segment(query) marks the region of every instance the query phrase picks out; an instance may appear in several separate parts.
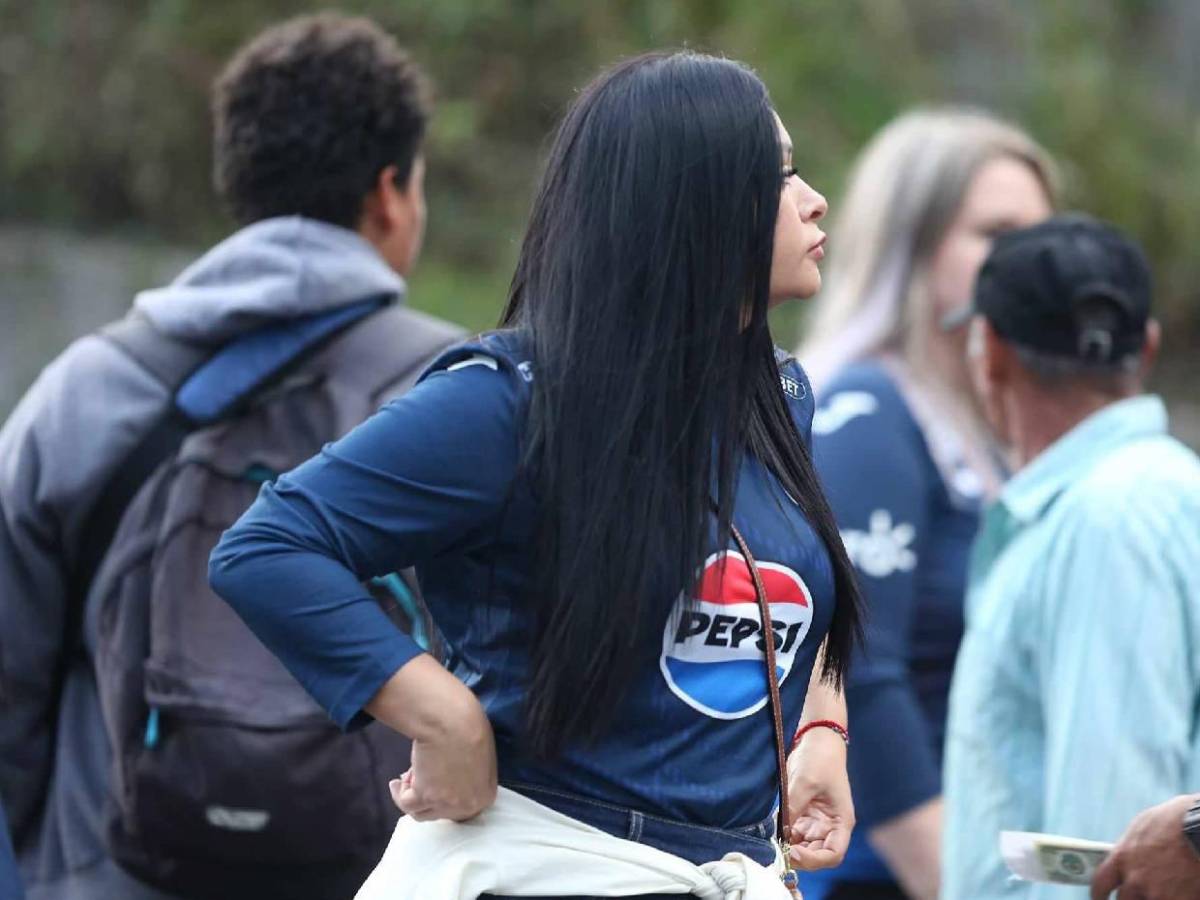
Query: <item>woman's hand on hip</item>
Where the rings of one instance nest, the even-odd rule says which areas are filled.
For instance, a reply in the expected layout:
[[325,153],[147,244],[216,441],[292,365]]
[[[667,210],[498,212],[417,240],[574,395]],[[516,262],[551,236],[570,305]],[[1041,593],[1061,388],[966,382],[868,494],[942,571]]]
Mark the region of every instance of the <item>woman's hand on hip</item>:
[[389,783],[392,799],[401,811],[419,821],[443,819],[462,821],[474,817],[495,802],[497,790],[497,763],[493,732],[483,708],[472,692],[428,655],[416,657],[396,672],[365,708],[375,717],[412,739],[411,769]]
[[788,759],[788,797],[792,822],[787,836],[790,844],[792,861],[802,870],[822,869],[839,865],[844,858],[855,823],[855,816],[846,764],[846,743],[840,735],[830,729],[814,728],[806,733]]

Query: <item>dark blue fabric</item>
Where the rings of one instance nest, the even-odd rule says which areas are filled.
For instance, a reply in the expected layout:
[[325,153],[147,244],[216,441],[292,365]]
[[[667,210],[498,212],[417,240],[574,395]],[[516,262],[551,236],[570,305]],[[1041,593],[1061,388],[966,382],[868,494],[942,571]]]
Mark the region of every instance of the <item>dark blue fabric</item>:
[[855,828],[845,858],[837,868],[798,873],[799,884],[804,900],[825,900],[839,894],[839,889],[851,885],[860,886],[871,885],[881,887],[895,885],[894,879],[887,866],[870,845],[866,836],[866,829],[860,826]]
[[16,862],[6,820],[2,806],[0,806],[0,897],[9,900],[22,900],[24,895],[20,876]]
[[383,305],[384,300],[372,299],[333,310],[269,325],[247,333],[228,343],[185,381],[175,397],[177,407],[194,422],[203,423],[215,421],[227,413],[231,406],[250,394],[268,378],[316,344]]
[[805,896],[820,896],[818,883],[839,879],[870,881],[890,878],[888,870],[866,842],[867,831],[941,794],[942,749],[950,681],[963,627],[963,598],[968,550],[978,525],[978,505],[950,495],[931,457],[924,436],[892,378],[879,363],[865,362],[848,368],[822,393],[814,439],[815,461],[849,551],[859,573],[869,612],[866,645],[852,666],[847,691],[851,735],[849,767],[859,824],[845,862],[836,872],[806,876]]
[[[496,732],[501,780],[561,791],[668,819],[720,828],[738,828],[768,817],[777,797],[775,761],[752,586],[734,561],[715,588],[712,564],[700,588],[713,602],[681,600],[664,626],[662,653],[638,665],[637,684],[606,737],[589,747],[571,747],[550,765],[533,761],[521,753],[529,623],[520,603],[532,563],[528,549],[537,511],[517,464],[523,416],[535,370],[516,335],[502,334],[445,355],[418,386],[312,460],[265,488],[253,508],[222,538],[209,567],[213,583],[340,725],[352,727],[363,719],[362,707],[394,671],[421,651],[392,625],[360,586],[360,580],[415,564],[430,611],[456,658],[455,671],[481,699]],[[734,519],[763,568],[787,675],[782,684],[786,728],[798,721],[816,651],[828,628],[835,600],[829,554],[795,505],[756,459],[746,458],[741,473]],[[784,387],[802,434],[809,435],[813,405],[806,377],[797,364],[788,362]],[[449,369],[479,353],[490,363]]]
[[755,824],[736,829],[721,829],[669,820],[645,814],[635,809],[600,802],[580,796],[530,785],[510,783],[506,786],[548,807],[577,820],[585,820],[606,833],[675,854],[698,866],[721,858],[728,853],[741,853],[765,866],[771,865],[775,857],[773,816],[769,816]]

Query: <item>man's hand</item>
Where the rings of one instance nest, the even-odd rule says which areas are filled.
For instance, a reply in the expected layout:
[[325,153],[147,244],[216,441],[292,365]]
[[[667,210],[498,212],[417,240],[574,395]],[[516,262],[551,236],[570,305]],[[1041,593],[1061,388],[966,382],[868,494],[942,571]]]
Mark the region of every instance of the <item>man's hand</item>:
[[1114,850],[1098,869],[1093,880],[1091,891],[1092,900],[1106,900],[1113,891],[1119,890],[1119,900],[1200,900],[1200,859],[1181,832],[1184,814],[1197,800],[1196,795],[1183,795],[1147,810],[1135,817]]

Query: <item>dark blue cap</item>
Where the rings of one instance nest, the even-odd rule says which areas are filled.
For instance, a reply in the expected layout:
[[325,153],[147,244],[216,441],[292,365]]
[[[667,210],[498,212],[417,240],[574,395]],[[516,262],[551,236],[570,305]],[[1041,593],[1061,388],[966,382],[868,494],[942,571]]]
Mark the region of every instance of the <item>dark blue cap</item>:
[[1140,247],[1116,227],[1081,214],[1057,215],[1035,226],[1002,234],[996,241],[977,278],[971,310],[986,317],[1005,340],[1048,354],[1101,364],[1118,360],[1142,350],[1151,307],[1152,287],[1150,268]]

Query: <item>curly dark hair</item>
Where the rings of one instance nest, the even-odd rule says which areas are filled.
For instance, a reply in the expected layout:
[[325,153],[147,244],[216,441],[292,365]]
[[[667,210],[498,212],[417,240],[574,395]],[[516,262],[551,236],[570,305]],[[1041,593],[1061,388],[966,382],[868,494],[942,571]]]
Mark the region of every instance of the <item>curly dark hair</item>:
[[358,226],[365,197],[384,168],[395,164],[398,184],[406,183],[422,141],[430,111],[430,90],[425,76],[394,39],[369,19],[326,13],[296,18],[267,29],[237,52],[214,82],[212,97],[214,124],[214,183],[238,222],[243,225],[273,216],[298,214],[349,228]]

